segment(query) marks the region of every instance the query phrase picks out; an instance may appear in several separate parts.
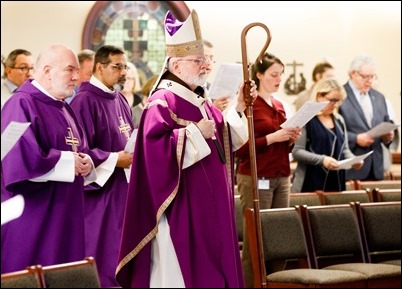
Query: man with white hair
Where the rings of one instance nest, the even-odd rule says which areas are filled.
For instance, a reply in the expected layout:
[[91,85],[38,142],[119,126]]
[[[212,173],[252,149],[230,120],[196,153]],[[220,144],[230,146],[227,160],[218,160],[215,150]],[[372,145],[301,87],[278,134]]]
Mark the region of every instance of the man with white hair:
[[[243,277],[235,223],[234,197],[233,152],[248,140],[247,121],[244,114],[245,106],[242,88],[233,106],[228,108],[226,117],[205,98],[203,86],[206,80],[206,61],[197,14],[194,10],[184,22],[178,21],[169,10],[165,18],[165,31],[167,50],[165,65],[144,110],[138,131],[129,188],[118,266],[116,271],[118,283],[123,287],[188,288],[235,288],[244,287]],[[251,96],[256,98],[255,87],[251,85]]]
[[389,122],[390,118],[387,109],[386,100],[383,94],[373,88],[373,84],[376,79],[376,69],[374,61],[369,55],[358,55],[352,62],[349,69],[349,80],[344,86],[347,93],[347,97],[339,109],[339,113],[344,117],[348,135],[349,147],[355,155],[361,155],[373,150],[373,153],[365,159],[363,167],[359,170],[348,170],[346,173],[346,179],[369,180],[382,180],[384,177],[384,159],[383,150],[381,144],[389,146],[394,139],[395,135],[393,130],[378,137],[373,137],[366,132],[382,122]]
[[84,227],[84,179],[93,182],[96,178],[93,162],[87,154],[88,148],[84,133],[80,127],[74,113],[64,100],[73,94],[75,84],[78,79],[78,60],[74,51],[63,45],[57,44],[46,47],[38,57],[33,78],[25,82],[5,104],[1,114],[1,132],[12,122],[29,123],[29,127],[1,162],[1,197],[3,201],[19,194],[24,197],[25,207],[21,217],[2,226],[1,233],[1,273],[22,270],[31,265],[38,264],[44,266],[81,260],[86,257]]

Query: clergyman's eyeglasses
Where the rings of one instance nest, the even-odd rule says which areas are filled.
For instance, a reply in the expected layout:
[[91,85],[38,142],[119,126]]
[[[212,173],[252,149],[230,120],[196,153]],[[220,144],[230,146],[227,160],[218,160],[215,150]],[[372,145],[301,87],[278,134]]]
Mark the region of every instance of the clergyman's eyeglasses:
[[[112,64],[114,65],[110,65],[113,69],[120,71],[124,70],[123,69],[127,71],[128,70],[131,68],[127,65],[121,64]],[[105,65],[109,65],[110,64],[108,63],[101,63]]]
[[24,73],[26,73],[30,71],[33,71],[34,68],[33,67],[23,66],[21,67],[10,67],[13,69],[17,69]]

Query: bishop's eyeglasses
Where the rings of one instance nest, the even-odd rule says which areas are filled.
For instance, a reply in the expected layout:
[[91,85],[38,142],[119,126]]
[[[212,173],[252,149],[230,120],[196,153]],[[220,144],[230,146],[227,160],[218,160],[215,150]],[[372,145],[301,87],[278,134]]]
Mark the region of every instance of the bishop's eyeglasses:
[[209,60],[208,61],[206,57],[199,57],[201,58],[191,59],[180,59],[177,61],[191,61],[198,65],[200,65],[204,63],[207,63]]

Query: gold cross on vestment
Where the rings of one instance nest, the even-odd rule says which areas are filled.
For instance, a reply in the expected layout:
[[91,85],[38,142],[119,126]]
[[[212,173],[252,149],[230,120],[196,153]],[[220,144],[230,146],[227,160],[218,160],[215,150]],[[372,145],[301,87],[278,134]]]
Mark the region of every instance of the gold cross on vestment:
[[79,145],[79,141],[78,139],[74,137],[72,130],[69,126],[68,128],[68,132],[69,136],[67,137],[65,137],[66,143],[67,145],[71,145],[72,149],[73,152],[77,152],[77,146]]
[[131,129],[130,125],[124,122],[123,118],[120,115],[119,120],[120,124],[119,129],[120,133],[124,133],[126,137],[127,140],[129,140],[130,136],[129,132]]

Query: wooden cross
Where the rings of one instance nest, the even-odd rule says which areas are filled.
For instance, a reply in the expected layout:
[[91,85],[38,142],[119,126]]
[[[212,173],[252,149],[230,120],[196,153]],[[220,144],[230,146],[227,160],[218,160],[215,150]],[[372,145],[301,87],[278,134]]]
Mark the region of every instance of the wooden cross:
[[290,66],[293,68],[293,72],[289,77],[285,83],[285,90],[287,94],[293,95],[297,94],[305,89],[305,81],[304,77],[302,73],[300,73],[300,77],[302,78],[300,83],[297,82],[297,76],[296,74],[297,66],[303,66],[303,63],[298,63],[294,61],[285,65]]
[[74,137],[72,130],[69,126],[68,128],[68,132],[69,136],[67,137],[65,137],[66,143],[67,145],[71,145],[72,149],[73,152],[77,152],[77,148],[79,144],[79,143],[78,139]]
[[297,66],[303,66],[303,63],[298,63],[295,61],[291,62],[293,63],[289,63],[285,65],[293,67],[293,74],[296,75],[296,70]]
[[130,137],[129,131],[131,130],[131,129],[130,125],[124,122],[123,118],[120,115],[119,120],[120,124],[119,129],[120,133],[124,133],[127,139],[128,141]]

